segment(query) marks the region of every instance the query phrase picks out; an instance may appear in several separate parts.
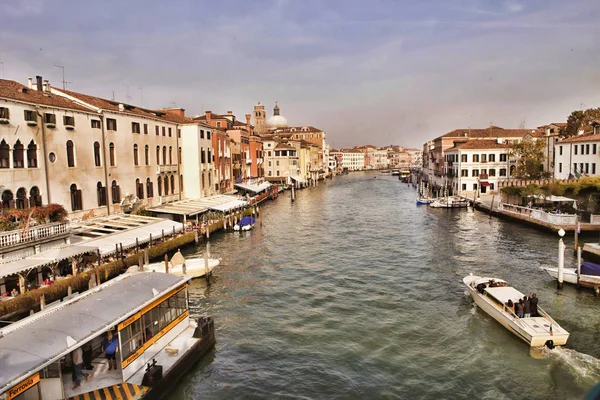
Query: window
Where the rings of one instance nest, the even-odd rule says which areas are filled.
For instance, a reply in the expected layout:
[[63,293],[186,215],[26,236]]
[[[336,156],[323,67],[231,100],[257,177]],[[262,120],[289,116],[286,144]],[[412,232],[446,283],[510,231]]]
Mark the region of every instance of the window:
[[178,149],[178,164],[181,164],[182,162],[182,149],[180,146]]
[[178,138],[181,138],[181,129],[177,129]]
[[585,173],[588,174],[589,174],[589,163],[585,163]]
[[111,186],[112,203],[114,204],[118,204],[120,201],[120,188],[117,184],[116,180],[113,180]]
[[462,186],[462,190],[465,191],[467,190],[467,184],[464,184],[463,182]]
[[596,163],[592,163],[592,168],[591,172],[593,176],[594,175],[596,174]]
[[113,167],[115,166],[115,146],[113,142],[112,141],[109,145],[109,154],[110,166]]
[[268,166],[271,167],[272,165],[272,163],[269,159]]
[[163,125],[162,130],[162,136],[164,137],[166,133],[166,129]]
[[37,168],[38,164],[37,163],[37,146],[32,139],[28,146],[27,151],[27,156],[28,168]]
[[204,139],[204,130],[200,130],[200,138],[203,139]]
[[559,146],[559,155],[561,155],[562,157],[563,153],[563,146],[561,146],[563,145]]
[[475,164],[475,162],[479,162],[479,156],[478,154],[474,154],[472,157],[472,160]]
[[139,166],[138,148],[138,145],[134,143],[133,150],[134,166]]
[[559,163],[559,167],[558,165],[559,169],[559,173],[562,173],[562,163]]
[[148,124],[145,123],[144,126],[144,134],[147,135],[148,135]]
[[481,161],[482,163],[486,163],[487,161],[487,155],[485,154],[481,154]]
[[71,203],[72,211],[82,210],[83,209],[82,204],[82,194],[81,190],[77,189],[77,188],[76,184],[72,184],[70,187],[70,191]]
[[146,166],[149,165],[149,146],[147,145],[145,145],[145,153],[144,151],[145,164]]
[[170,126],[168,129],[168,136],[171,137],[172,137],[172,129]]
[[582,163],[580,163],[580,167],[579,172],[584,172],[584,164]]
[[162,196],[162,178],[160,175],[157,180],[158,194],[160,196]]
[[166,165],[167,157],[167,150],[166,146],[163,146],[162,154],[163,160],[163,165]]
[[28,208],[27,194],[26,189],[22,187],[17,190],[16,197],[15,207],[18,209],[23,209]]
[[140,123],[136,122],[132,122],[132,133],[137,134],[135,133],[140,134]]
[[14,207],[13,194],[10,190],[5,190],[2,194],[2,203],[3,207],[7,208],[11,208]]
[[164,179],[164,194],[166,197],[169,193],[169,181],[168,176],[165,176]]
[[496,176],[496,170],[494,169],[489,169],[489,176]]
[[495,154],[489,154],[489,162],[495,162]]
[[468,170],[466,169],[462,169],[461,172],[461,177],[468,177]]
[[135,183],[136,187],[136,194],[139,200],[144,198],[144,184],[140,182],[139,178],[137,178]]
[[175,192],[175,182],[174,175],[171,175],[170,177],[171,193],[172,194],[176,193]]
[[13,168],[24,168],[24,147],[20,141],[21,140],[17,140],[13,148]]
[[9,119],[9,109],[5,107],[0,107],[0,119]]
[[221,123],[222,122],[218,121],[217,120],[216,125],[219,129],[221,127]]
[[593,150],[592,149],[593,154],[597,154],[597,144],[594,143],[592,146],[592,148]]
[[500,157],[499,158],[500,162],[506,162],[507,160],[507,154],[500,154]]
[[116,131],[117,131],[117,123],[116,119],[107,118],[106,121],[107,126],[107,130]]
[[585,145],[581,144],[581,153],[582,155],[585,154]]
[[211,137],[211,132],[210,131],[206,131],[207,136],[207,140],[208,138],[210,141]]
[[156,136],[159,136],[159,127],[157,124],[155,127],[155,132]]
[[279,172],[281,171],[277,170],[276,172],[276,176],[279,176]]
[[146,191],[148,199],[153,197],[153,184],[149,177],[148,177],[146,181]]
[[473,184],[473,191],[476,191],[478,187],[478,185],[477,184]]
[[480,174],[486,175],[487,173],[487,169],[482,169],[480,172]]
[[56,118],[55,114],[49,113],[45,113],[44,117],[44,121],[47,125],[51,126],[55,126],[56,124]]
[[269,169],[268,174],[268,176],[272,176],[272,173]]
[[172,158],[172,148],[170,145],[169,150],[169,165],[173,165]]
[[66,145],[68,167],[74,167],[75,165],[74,150],[74,146],[73,141],[69,140]]
[[578,153],[578,147],[576,144],[574,147],[574,155],[577,155]]
[[472,172],[472,177],[478,177],[479,175],[479,170],[477,169],[473,169]]
[[507,170],[505,168],[501,168],[499,171],[499,176],[501,176],[506,177],[507,175]]
[[91,122],[91,128],[96,129],[100,129],[101,127],[101,121],[99,120],[92,119]]
[[98,181],[97,186],[97,194],[98,206],[106,206],[107,204],[107,194],[106,187],[103,187],[102,183]]
[[75,125],[75,120],[73,116],[63,116],[63,122],[64,126],[68,129],[70,128],[72,129]]
[[24,110],[24,118],[26,122],[33,122],[37,123],[37,119],[35,111],[31,110]]
[[42,199],[40,194],[39,189],[37,186],[33,186],[30,190],[30,194],[31,202],[30,206],[35,206],[37,207],[42,206]]
[[9,168],[9,147],[5,140],[3,139],[0,143],[0,168]]
[[279,166],[279,160],[276,161],[276,166]]
[[201,148],[201,163],[203,163],[203,165],[206,161],[205,153],[204,148]]
[[574,163],[573,165],[573,169],[575,173],[576,172],[578,171],[577,164],[578,163]]
[[160,165],[160,146],[157,146],[156,149],[156,164],[159,165]]

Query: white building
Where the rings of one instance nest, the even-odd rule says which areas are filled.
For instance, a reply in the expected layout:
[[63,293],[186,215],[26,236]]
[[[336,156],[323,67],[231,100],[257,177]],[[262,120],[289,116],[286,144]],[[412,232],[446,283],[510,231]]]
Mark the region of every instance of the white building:
[[338,168],[345,169],[349,171],[353,171],[362,170],[365,168],[365,154],[361,152],[355,151],[341,151],[337,152],[331,152],[330,154],[338,159],[341,158],[341,165],[338,165]]
[[485,193],[497,190],[499,181],[508,179],[510,169],[508,155],[510,145],[500,139],[494,140],[486,140],[478,139],[456,144],[445,151],[445,174],[447,181],[453,192],[471,196],[471,193]]
[[263,146],[265,158],[265,163],[264,167],[265,175],[265,180],[275,182],[280,182],[291,183],[291,177],[298,177],[303,176],[300,166],[298,149],[292,146],[270,137],[263,137]]
[[600,176],[600,126],[596,125],[592,134],[583,134],[567,138],[556,143],[554,151],[555,156],[554,175],[556,179],[566,179],[580,176],[578,175],[596,176]]

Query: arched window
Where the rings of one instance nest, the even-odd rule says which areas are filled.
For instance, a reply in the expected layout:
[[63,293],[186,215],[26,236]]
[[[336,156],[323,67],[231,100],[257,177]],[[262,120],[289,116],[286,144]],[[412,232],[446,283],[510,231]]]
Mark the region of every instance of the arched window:
[[180,146],[178,149],[178,164],[181,164],[182,162],[182,149]]
[[94,142],[94,160],[95,166],[101,166],[100,147],[100,145],[98,141]]
[[158,195],[161,196],[162,196],[162,178],[160,175],[157,180],[158,191]]
[[17,140],[13,148],[13,168],[24,168],[24,147],[20,140]]
[[42,206],[42,200],[39,189],[37,186],[33,186],[30,190],[29,194],[30,196],[30,205],[31,207],[35,206],[38,207]]
[[10,208],[14,207],[13,197],[13,193],[9,190],[5,190],[2,194],[2,206],[8,208]]
[[148,199],[153,197],[153,184],[149,177],[148,177],[146,181],[146,189]]
[[119,203],[121,199],[120,198],[120,188],[117,184],[116,180],[113,180],[112,182],[111,189],[112,199],[112,203],[115,204]]
[[179,190],[181,194],[183,191],[183,175],[180,175],[179,182]]
[[115,146],[113,142],[112,141],[109,145],[109,154],[110,166],[115,166]]
[[172,159],[172,148],[170,145],[169,150],[169,165],[172,165],[173,164]]
[[133,150],[134,166],[138,166],[139,165],[138,150],[138,145],[134,143]]
[[16,200],[15,204],[17,209],[23,209],[28,208],[27,193],[26,189],[22,187],[17,190],[16,196]]
[[171,175],[170,177],[171,193],[172,194],[176,193],[175,192],[175,184],[174,175]]
[[68,167],[74,167],[75,165],[74,150],[74,146],[73,142],[70,140],[66,142],[67,157]]
[[156,164],[159,165],[160,165],[160,146],[157,146],[156,149]]
[[136,189],[138,199],[143,199],[144,197],[144,184],[140,182],[139,178],[135,181]]
[[98,206],[106,206],[107,204],[107,192],[106,187],[103,187],[102,183],[98,181],[97,186],[97,194]]
[[145,151],[144,155],[145,159],[145,164],[146,166],[149,165],[149,147],[147,144],[145,147]]
[[5,140],[3,139],[0,143],[0,168],[8,168],[10,167],[9,158],[9,147]]
[[163,155],[163,165],[166,165],[167,157],[167,150],[166,146],[163,146],[162,157]]
[[32,139],[28,146],[27,150],[27,154],[28,168],[37,168],[37,146]]
[[168,176],[165,176],[164,179],[164,194],[166,197],[169,193],[169,181]]
[[72,210],[74,211],[83,209],[82,204],[82,194],[81,190],[77,189],[77,188],[76,184],[72,184],[70,187],[70,193]]

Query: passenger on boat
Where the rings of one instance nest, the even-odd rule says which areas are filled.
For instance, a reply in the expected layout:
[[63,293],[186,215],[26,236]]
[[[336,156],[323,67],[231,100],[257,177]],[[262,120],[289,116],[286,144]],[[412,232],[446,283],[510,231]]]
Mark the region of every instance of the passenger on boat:
[[531,317],[531,307],[529,298],[526,296],[524,296],[523,299],[524,317]]
[[530,304],[531,314],[532,317],[537,317],[538,315],[538,309],[537,305],[538,303],[538,299],[536,295],[536,293],[532,293],[529,300],[530,300]]
[[509,312],[510,313],[514,313],[514,305],[511,299],[510,298],[506,304],[507,309]]
[[517,317],[519,318],[523,318],[523,300],[521,299],[519,299],[519,301],[515,303],[515,308]]
[[496,280],[492,279],[489,282],[489,287],[496,287],[499,285],[494,281]]
[[89,373],[83,372],[83,354],[82,349],[83,348],[79,347],[72,352],[72,360],[74,371],[75,381],[75,385],[72,389],[76,389],[81,386],[81,381],[82,375],[88,381],[90,377]]
[[485,290],[486,286],[484,283],[481,283],[477,285],[477,289],[479,293],[483,295]]
[[109,366],[109,370],[113,369],[117,370],[116,357],[116,353],[118,353],[118,338],[113,335],[112,331],[109,330],[107,333],[107,337],[103,340],[102,348],[108,361]]

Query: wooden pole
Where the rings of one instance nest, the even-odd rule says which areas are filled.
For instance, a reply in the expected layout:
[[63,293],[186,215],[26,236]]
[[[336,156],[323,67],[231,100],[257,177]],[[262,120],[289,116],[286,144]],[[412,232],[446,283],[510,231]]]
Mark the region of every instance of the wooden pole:
[[205,264],[205,278],[208,284],[210,282],[209,273],[209,265],[207,253],[205,252],[204,258]]
[[207,242],[206,245],[206,253],[208,258],[210,258],[211,257],[210,252],[210,242]]
[[577,250],[579,246],[578,247],[579,235],[580,225],[579,221],[577,221],[574,233],[574,253],[577,254]]
[[195,230],[194,235],[194,239],[196,246],[199,242],[199,237],[198,232],[199,231]]
[[489,215],[491,219],[495,198],[495,195],[493,195],[490,208]]
[[153,239],[152,238],[152,234],[149,234],[149,247],[152,246]]
[[45,307],[45,296],[43,293],[40,298],[40,310],[43,311]]
[[144,265],[148,265],[149,263],[149,250],[150,249],[146,248],[144,250]]
[[144,257],[142,257],[141,254],[138,258],[138,271],[141,272],[144,270],[143,264],[144,262]]
[[115,243],[115,258],[119,258],[119,248],[117,243]]
[[97,254],[98,262],[98,266],[100,266],[102,261],[102,259],[101,254],[99,249],[98,248]]
[[71,260],[72,270],[72,274],[74,277],[77,273],[77,264],[74,258],[72,259]]
[[137,237],[136,236],[135,245],[135,251],[138,252],[139,250],[139,241]]
[[169,268],[168,255],[166,254],[164,255],[165,269],[165,273],[169,273]]
[[581,249],[582,251],[581,247],[578,247],[577,250],[577,286],[579,289],[579,283],[581,272],[581,255],[582,257]]

